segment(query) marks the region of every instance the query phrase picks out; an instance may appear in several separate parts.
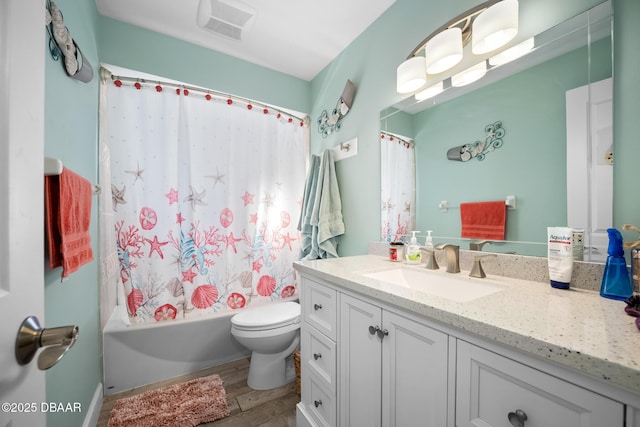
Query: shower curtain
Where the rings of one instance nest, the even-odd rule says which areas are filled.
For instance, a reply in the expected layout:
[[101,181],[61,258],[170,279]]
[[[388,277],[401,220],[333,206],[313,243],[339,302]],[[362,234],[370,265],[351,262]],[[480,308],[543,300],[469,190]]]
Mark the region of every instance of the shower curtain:
[[137,324],[204,315],[222,310],[240,309],[254,302],[278,300],[296,294],[297,281],[292,265],[299,252],[299,234],[296,229],[305,179],[309,140],[308,129],[300,120],[279,111],[234,98],[222,99],[207,92],[136,82],[132,84],[117,80],[103,84],[106,93],[102,126],[111,157],[111,192],[114,215],[113,238],[116,242],[120,275],[130,319]]
[[381,132],[381,151],[381,240],[387,242],[402,241],[409,232],[415,229],[415,154],[413,141],[404,139],[390,133]]

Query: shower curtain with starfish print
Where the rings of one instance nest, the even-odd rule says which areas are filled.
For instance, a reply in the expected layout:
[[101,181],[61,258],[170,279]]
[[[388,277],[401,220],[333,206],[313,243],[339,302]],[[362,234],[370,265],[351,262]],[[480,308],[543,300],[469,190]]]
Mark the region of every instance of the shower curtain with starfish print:
[[296,229],[307,166],[309,134],[301,121],[285,114],[235,99],[218,99],[205,92],[136,83],[132,85],[117,80],[102,87],[106,90],[105,123],[111,158],[111,185],[120,273],[130,319],[135,323],[146,323],[204,315],[222,310],[240,309],[255,303],[283,299],[296,294],[297,283],[292,264],[299,252],[299,234]]
[[381,240],[387,242],[406,241],[410,231],[415,229],[415,153],[413,141],[382,131],[381,136],[381,234]]

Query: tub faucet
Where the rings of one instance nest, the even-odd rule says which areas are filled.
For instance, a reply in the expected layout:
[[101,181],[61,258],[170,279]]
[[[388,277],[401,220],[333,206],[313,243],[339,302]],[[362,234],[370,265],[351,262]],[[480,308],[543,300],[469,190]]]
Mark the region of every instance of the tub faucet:
[[488,240],[483,240],[481,241],[470,242],[469,244],[469,248],[470,250],[481,251],[484,245],[489,245],[493,243],[492,241]]
[[447,267],[446,271],[449,273],[460,273],[459,258],[459,246],[451,244],[439,244],[434,247],[440,250],[444,250],[445,252],[447,263]]

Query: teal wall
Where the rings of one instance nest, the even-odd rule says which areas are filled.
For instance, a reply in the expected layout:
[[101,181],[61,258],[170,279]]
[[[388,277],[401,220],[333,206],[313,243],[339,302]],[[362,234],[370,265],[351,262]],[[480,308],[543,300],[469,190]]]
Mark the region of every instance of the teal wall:
[[[396,68],[406,57],[416,44],[446,21],[481,1],[455,0],[437,3],[437,9],[433,8],[434,3],[416,0],[397,0],[393,6],[364,32],[311,82],[311,116],[313,124],[323,109],[333,108],[348,77],[356,84],[357,90],[352,109],[344,120],[340,131],[325,138],[312,129],[311,146],[314,153],[358,136],[358,155],[339,162],[336,167],[342,195],[346,232],[339,240],[339,253],[344,256],[367,253],[367,242],[379,239],[380,152],[378,146],[380,125],[379,112],[403,98],[395,90]],[[639,86],[633,80],[638,66],[639,50],[633,47],[639,39],[637,26],[632,22],[640,17],[637,0],[614,0],[615,24],[614,109],[615,113],[614,134],[616,148],[614,221],[617,228],[626,222],[640,224],[640,198],[621,196],[633,190],[631,181],[635,174],[631,159],[638,159],[638,120],[632,116],[638,112]],[[559,2],[552,0],[520,0],[521,11],[539,15],[542,20],[552,16],[556,23],[599,4],[599,0],[570,0]]]
[[102,18],[100,26],[100,61],[106,64],[111,64],[184,82],[247,98],[304,113],[309,111],[310,86],[308,82],[217,52],[167,36],[108,18]]
[[[62,269],[49,270],[48,259],[44,269],[45,283],[45,326],[51,327],[75,324],[79,326],[79,340],[57,365],[46,371],[46,397],[49,402],[73,403],[80,402],[82,413],[47,413],[47,427],[66,427],[81,426],[98,384],[102,382],[101,337],[99,311],[98,265],[96,261],[82,267],[61,284],[60,280]],[[45,63],[45,156],[60,158],[65,166],[93,182],[97,182],[98,85],[97,77],[87,84],[68,78],[60,61],[53,61],[47,49]],[[71,0],[55,0],[62,13],[67,27],[96,72],[98,64],[97,40],[95,31],[98,17],[94,2],[79,2]],[[97,198],[94,198],[91,222],[91,236],[94,259],[98,258],[98,233]]]
[[[460,216],[457,208],[444,213],[438,209],[440,200],[447,200],[451,206],[457,206],[462,202],[470,202],[501,199],[508,195],[517,195],[517,209],[508,211],[506,240],[524,242],[540,242],[536,245],[519,245],[501,244],[491,250],[512,251],[531,255],[546,256],[546,229],[548,225],[566,225],[567,218],[566,199],[566,131],[565,94],[567,90],[588,84],[589,80],[598,81],[611,76],[611,38],[604,38],[590,48],[592,72],[588,73],[589,53],[586,47],[574,51],[414,115],[414,123],[417,171],[416,205],[418,230],[432,229],[435,236],[460,236]],[[446,155],[448,149],[485,139],[484,126],[500,120],[505,130],[504,145],[487,155],[483,161],[473,159],[468,162],[449,161]]]

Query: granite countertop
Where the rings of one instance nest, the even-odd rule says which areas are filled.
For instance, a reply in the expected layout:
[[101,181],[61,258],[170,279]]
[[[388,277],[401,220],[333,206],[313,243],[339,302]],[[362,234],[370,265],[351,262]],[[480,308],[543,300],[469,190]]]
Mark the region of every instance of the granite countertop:
[[582,289],[559,290],[543,283],[486,274],[486,279],[468,279],[482,281],[504,289],[488,295],[461,302],[362,275],[401,268],[418,270],[445,279],[454,275],[457,280],[467,278],[468,271],[453,275],[445,272],[443,268],[438,271],[426,271],[423,266],[413,266],[389,261],[385,256],[364,255],[324,260],[299,261],[293,264],[296,270],[327,280],[342,287],[423,316],[577,370],[633,392],[640,393],[640,333],[634,323],[635,319],[624,312],[625,303],[600,297],[598,292]]

